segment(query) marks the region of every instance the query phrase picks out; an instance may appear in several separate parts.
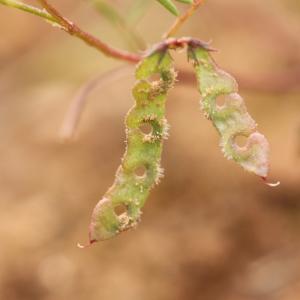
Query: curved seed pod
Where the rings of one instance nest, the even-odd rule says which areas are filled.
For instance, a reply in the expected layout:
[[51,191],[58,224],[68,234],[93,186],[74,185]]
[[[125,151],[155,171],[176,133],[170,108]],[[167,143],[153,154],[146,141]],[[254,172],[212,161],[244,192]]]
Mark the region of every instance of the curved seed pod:
[[[221,148],[227,158],[235,161],[241,165],[244,169],[260,176],[266,178],[268,171],[268,160],[269,146],[265,137],[256,131],[257,125],[247,111],[244,101],[238,93],[238,85],[233,77],[219,68],[215,63],[207,50],[195,45],[190,45],[188,51],[189,58],[193,61],[200,91],[202,97],[201,106],[207,118],[211,120],[221,136]],[[245,146],[241,147],[237,145],[236,140],[238,136],[243,136],[247,138]],[[226,101],[221,105],[217,104],[218,97],[224,97]]]
[[[135,105],[129,112],[125,120],[127,140],[127,148],[123,158],[122,163],[117,172],[115,182],[96,206],[93,213],[90,228],[90,243],[110,238],[125,230],[129,229],[136,226],[140,219],[142,208],[152,187],[158,183],[163,174],[160,164],[162,148],[162,140],[167,137],[168,124],[165,118],[165,103],[168,90],[172,87],[176,77],[173,67],[172,59],[166,50],[160,50],[152,53],[137,65],[136,74],[137,82],[133,89],[133,95],[135,99]],[[160,80],[152,82],[146,79],[158,73]]]

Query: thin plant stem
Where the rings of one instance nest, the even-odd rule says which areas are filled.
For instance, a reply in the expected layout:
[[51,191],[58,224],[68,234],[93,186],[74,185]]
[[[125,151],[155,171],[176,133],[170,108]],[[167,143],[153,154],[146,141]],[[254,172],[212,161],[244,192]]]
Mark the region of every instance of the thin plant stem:
[[72,100],[70,106],[64,119],[62,127],[60,131],[60,138],[63,142],[71,140],[74,136],[77,127],[80,121],[83,111],[88,99],[89,94],[95,89],[106,86],[106,85],[119,79],[130,73],[131,67],[130,65],[124,65],[126,66],[119,67],[104,73],[88,81],[81,87]]
[[194,0],[194,2],[187,11],[177,18],[173,24],[168,31],[164,34],[163,38],[165,39],[175,35],[176,33],[182,25],[186,22],[188,18],[192,16],[200,5],[205,1],[203,0]]
[[[51,22],[55,25],[58,26],[70,35],[75,36],[83,41],[89,45],[95,48],[105,55],[113,58],[125,61],[132,63],[136,63],[140,61],[142,57],[141,55],[134,53],[115,48],[107,44],[98,38],[95,37],[89,33],[84,31],[78,26],[74,23],[66,18],[62,16],[60,12],[45,0],[37,0],[43,6],[44,10],[39,9],[28,5],[19,1],[13,0],[0,0],[0,4],[20,9],[27,12],[34,14],[43,18]],[[166,33],[165,38],[172,36],[180,27],[195,11],[203,2],[205,0],[194,0],[194,2],[188,11],[178,18],[168,32]]]
[[58,20],[46,11],[24,3],[19,1],[13,0],[0,0],[0,4],[1,4],[14,8],[30,13],[43,18],[58,25],[60,25],[59,24]]
[[70,21],[61,15],[59,11],[51,5],[45,0],[37,0],[44,8],[49,13],[57,19],[59,23],[64,29],[68,33],[77,37],[85,42],[90,46],[94,47],[107,56],[122,60],[125,60],[132,63],[136,63],[141,59],[140,55],[122,50],[114,48],[89,33],[82,30],[74,23]]
[[26,4],[22,2],[14,0],[0,0],[0,4],[19,9],[30,13],[43,18],[66,32],[71,35],[75,36],[83,41],[89,45],[95,48],[105,55],[113,58],[125,61],[132,63],[136,63],[140,61],[141,57],[140,55],[112,47],[101,40],[95,37],[89,33],[84,31],[75,24],[62,16],[56,9],[45,0],[37,0],[40,2],[44,9],[40,9]]

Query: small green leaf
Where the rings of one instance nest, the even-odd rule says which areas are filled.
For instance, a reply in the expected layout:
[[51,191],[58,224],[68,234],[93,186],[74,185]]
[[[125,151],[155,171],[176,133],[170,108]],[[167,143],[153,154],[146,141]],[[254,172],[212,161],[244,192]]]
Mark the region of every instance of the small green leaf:
[[171,0],[155,0],[157,1],[163,5],[167,10],[176,16],[180,15],[179,14],[179,12],[177,8],[173,3]]
[[47,21],[48,21],[53,25],[63,28],[60,24],[57,18],[56,18],[43,9],[39,9],[39,8],[32,6],[17,0],[0,0],[0,4],[4,5],[21,10],[35,15],[43,18]]
[[193,4],[193,0],[177,0],[175,1],[187,4]]

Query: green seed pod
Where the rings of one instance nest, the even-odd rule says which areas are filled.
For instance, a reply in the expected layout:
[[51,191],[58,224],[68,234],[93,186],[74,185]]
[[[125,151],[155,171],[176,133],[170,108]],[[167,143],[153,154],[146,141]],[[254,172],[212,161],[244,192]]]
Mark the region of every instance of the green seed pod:
[[[206,117],[211,120],[221,136],[221,148],[227,158],[235,161],[248,171],[256,174],[266,179],[268,171],[268,160],[269,146],[265,137],[256,131],[257,125],[247,111],[244,101],[238,93],[238,85],[233,77],[219,68],[215,63],[207,50],[196,45],[190,45],[188,52],[189,59],[193,61],[196,73],[200,93],[202,98],[201,105]],[[236,140],[238,136],[243,136],[247,138],[246,146],[238,146]],[[217,99],[223,96],[225,99],[222,105],[217,104]]]
[[[171,57],[167,51],[161,49],[153,52],[139,63],[136,70],[136,79],[138,80],[134,87],[132,92],[135,99],[135,105],[129,112],[125,120],[127,140],[127,148],[123,158],[122,163],[117,172],[115,182],[96,206],[93,213],[90,228],[90,243],[110,238],[125,230],[135,227],[139,221],[141,216],[141,209],[144,205],[147,198],[152,187],[158,183],[163,174],[160,164],[162,149],[162,140],[167,137],[168,126],[165,116],[165,103],[168,90],[173,87],[176,75],[173,69],[173,62]],[[159,81],[150,81],[152,75],[159,75]]]

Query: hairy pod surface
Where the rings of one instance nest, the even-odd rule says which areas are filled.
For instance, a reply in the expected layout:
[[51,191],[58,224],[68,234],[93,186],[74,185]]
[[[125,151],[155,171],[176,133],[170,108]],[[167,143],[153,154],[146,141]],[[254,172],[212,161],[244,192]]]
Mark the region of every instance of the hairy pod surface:
[[[136,226],[140,219],[141,215],[141,210],[144,205],[151,188],[158,183],[163,174],[163,170],[160,165],[163,139],[167,137],[168,125],[165,116],[165,103],[168,90],[173,87],[176,75],[173,66],[172,59],[167,50],[161,50],[152,53],[138,64],[136,71],[136,77],[137,81],[132,92],[135,102],[134,107],[129,111],[125,121],[126,129],[126,140],[127,148],[122,160],[121,165],[117,171],[114,183],[98,203],[93,211],[90,229],[90,243],[111,238],[123,231],[127,230]],[[151,80],[153,76],[158,76],[159,80],[153,81]]]
[[[233,160],[239,164],[246,170],[264,178],[266,178],[268,171],[268,161],[269,145],[265,137],[256,130],[257,125],[247,111],[243,98],[238,93],[238,85],[233,77],[219,68],[215,63],[207,50],[202,47],[189,46],[188,51],[188,57],[193,62],[197,77],[198,85],[202,100],[201,106],[207,118],[211,120],[221,137],[220,145],[226,158]],[[246,142],[243,146],[238,145],[237,140],[241,136],[246,138]],[[218,103],[218,99],[221,99],[223,103]]]

